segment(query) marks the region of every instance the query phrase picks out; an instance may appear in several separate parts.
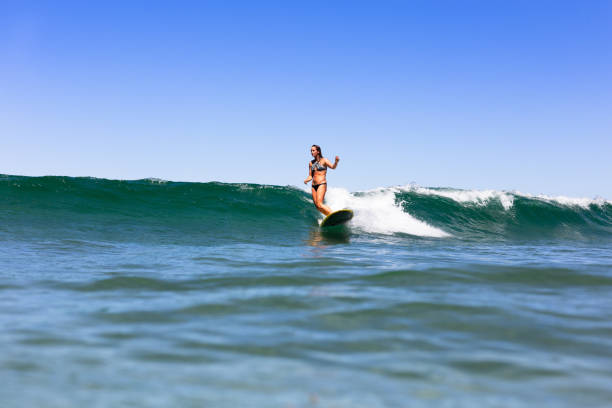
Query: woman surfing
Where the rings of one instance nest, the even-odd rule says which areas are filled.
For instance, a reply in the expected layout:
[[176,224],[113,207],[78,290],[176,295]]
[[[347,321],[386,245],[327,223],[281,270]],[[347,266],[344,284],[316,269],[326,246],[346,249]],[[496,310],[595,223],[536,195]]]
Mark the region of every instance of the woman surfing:
[[333,212],[328,206],[322,204],[327,190],[326,175],[327,168],[335,169],[337,166],[340,159],[337,155],[333,164],[326,158],[322,156],[321,148],[317,145],[312,145],[310,153],[314,159],[308,163],[309,169],[309,174],[308,178],[304,180],[305,185],[312,180],[312,195],[313,201],[317,209],[326,216]]

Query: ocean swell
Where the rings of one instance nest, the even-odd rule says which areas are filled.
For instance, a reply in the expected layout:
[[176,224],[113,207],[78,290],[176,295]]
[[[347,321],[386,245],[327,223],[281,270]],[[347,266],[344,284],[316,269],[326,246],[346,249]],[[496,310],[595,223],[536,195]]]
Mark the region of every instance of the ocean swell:
[[[127,240],[199,243],[238,239],[253,241],[264,239],[285,242],[306,231],[316,227],[322,216],[315,210],[309,193],[296,187],[235,183],[206,183],[174,182],[152,179],[127,181],[90,178],[5,176],[0,176],[0,232],[7,237],[16,234],[26,236],[60,236],[71,239]],[[609,239],[612,235],[612,202],[602,199],[536,196],[518,192],[399,186],[357,192],[331,187],[325,200],[332,209],[351,208],[356,212],[349,229],[356,234],[394,235],[448,239]]]

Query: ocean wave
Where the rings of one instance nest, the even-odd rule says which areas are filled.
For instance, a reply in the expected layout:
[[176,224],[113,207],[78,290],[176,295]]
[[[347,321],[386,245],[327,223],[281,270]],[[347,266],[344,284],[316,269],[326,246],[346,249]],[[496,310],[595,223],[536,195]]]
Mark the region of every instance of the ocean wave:
[[362,231],[383,234],[390,234],[401,233],[418,236],[431,237],[447,237],[451,235],[442,230],[414,217],[409,213],[404,211],[397,203],[394,189],[379,189],[359,194],[353,194],[343,188],[330,188],[327,193],[326,198],[328,204],[333,209],[350,208],[354,210],[355,214],[353,225]]
[[424,195],[431,195],[448,198],[460,203],[470,203],[483,206],[494,200],[498,200],[506,211],[512,207],[517,196],[520,197],[568,206],[578,206],[583,208],[587,208],[592,205],[600,206],[608,205],[612,205],[612,201],[600,197],[594,198],[578,198],[563,196],[550,196],[541,194],[536,195],[514,191],[480,190],[468,190],[445,188],[431,188],[415,186],[407,186],[391,187],[388,189],[403,192],[413,192]]
[[502,206],[507,210],[513,206],[514,200],[513,194],[501,191],[489,190],[465,190],[438,188],[436,189],[421,187],[411,187],[407,189],[400,187],[398,191],[413,191],[419,194],[426,195],[432,195],[449,198],[460,203],[473,203],[479,205],[485,205],[492,200],[499,200]]
[[[322,216],[313,206],[309,193],[295,187],[238,183],[210,183],[176,182],[147,179],[130,181],[93,178],[2,176],[0,182],[0,233],[44,234],[65,239],[90,240],[92,234],[113,239],[160,240],[166,242],[216,242],[239,239],[256,242],[263,239],[282,242],[294,239],[317,225]],[[350,208],[356,212],[349,228],[358,233],[368,234],[467,239],[610,239],[612,235],[612,204],[608,200],[535,195],[518,192],[424,187],[412,185],[379,188],[355,193],[339,187],[329,187],[325,202],[333,209]]]

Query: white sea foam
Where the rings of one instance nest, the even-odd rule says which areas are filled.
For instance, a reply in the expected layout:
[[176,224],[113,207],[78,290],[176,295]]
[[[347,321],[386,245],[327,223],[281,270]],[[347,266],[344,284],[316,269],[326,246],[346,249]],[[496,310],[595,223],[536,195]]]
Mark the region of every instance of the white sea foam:
[[592,205],[602,206],[606,204],[612,204],[612,201],[601,198],[593,198],[595,199],[560,196],[534,195],[518,192],[513,193],[521,196],[532,199],[536,199],[548,202],[555,203],[568,206],[576,206],[581,207],[585,209]]
[[514,199],[513,195],[507,192],[491,190],[467,190],[445,189],[433,189],[421,187],[409,186],[398,187],[398,190],[403,191],[412,191],[424,195],[433,195],[448,198],[461,203],[474,203],[478,205],[485,205],[490,201],[497,198],[506,210],[512,207]]
[[446,188],[429,188],[412,185],[394,187],[378,188],[363,192],[352,193],[342,188],[329,188],[325,200],[326,204],[334,210],[345,208],[352,208],[355,212],[355,216],[352,221],[352,225],[364,231],[383,234],[404,233],[418,236],[439,237],[451,236],[450,234],[423,221],[417,219],[402,209],[400,205],[396,204],[396,193],[411,192],[422,195],[438,196],[448,198],[460,203],[469,203],[484,206],[493,200],[498,200],[506,211],[512,207],[516,199],[520,197],[568,206],[578,206],[586,209],[591,205],[612,205],[612,201],[601,198],[576,198],[561,196],[532,195],[516,191],[474,190],[465,190]]
[[515,197],[521,197],[569,206],[579,206],[587,209],[591,205],[596,205],[601,206],[607,204],[612,204],[612,201],[601,198],[596,198],[592,199],[586,198],[577,198],[561,196],[534,195],[517,191],[475,190],[467,190],[440,188],[428,188],[411,185],[391,188],[399,191],[408,192],[413,192],[424,195],[433,195],[448,198],[460,203],[473,203],[479,205],[486,205],[492,200],[498,199],[505,210],[511,209],[514,203]]
[[436,237],[450,236],[445,232],[413,217],[395,203],[395,194],[398,190],[391,188],[374,190],[356,195],[342,188],[329,188],[325,200],[326,204],[334,210],[349,208],[353,210],[355,215],[352,221],[352,225],[364,231],[383,234],[404,233],[417,236]]

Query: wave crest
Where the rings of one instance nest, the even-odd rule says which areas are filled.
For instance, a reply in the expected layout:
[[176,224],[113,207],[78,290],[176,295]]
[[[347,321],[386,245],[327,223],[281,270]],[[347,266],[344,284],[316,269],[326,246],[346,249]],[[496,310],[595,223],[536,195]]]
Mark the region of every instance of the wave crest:
[[340,188],[330,188],[326,195],[326,201],[332,209],[352,208],[355,213],[352,225],[366,232],[384,234],[403,233],[418,236],[431,237],[446,237],[450,235],[441,229],[430,225],[424,221],[418,219],[403,210],[401,206],[396,200],[396,195],[394,189],[378,189],[363,193],[352,194],[347,190]]

